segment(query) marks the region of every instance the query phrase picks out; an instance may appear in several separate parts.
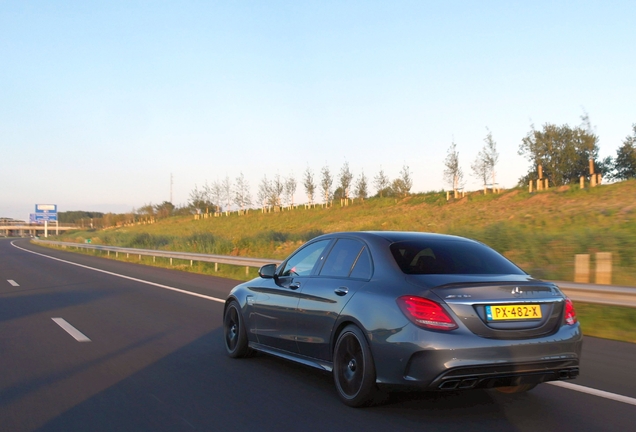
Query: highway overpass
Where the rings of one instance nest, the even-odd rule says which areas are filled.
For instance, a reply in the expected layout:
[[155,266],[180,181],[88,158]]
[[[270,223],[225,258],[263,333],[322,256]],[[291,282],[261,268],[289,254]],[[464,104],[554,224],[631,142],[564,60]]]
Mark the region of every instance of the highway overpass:
[[78,227],[74,224],[61,224],[57,227],[55,223],[49,223],[48,228],[41,224],[29,224],[25,222],[12,222],[8,223],[0,222],[0,236],[7,237],[18,237],[41,236],[45,236],[45,230],[48,230],[48,234],[52,235],[61,232],[78,229]]

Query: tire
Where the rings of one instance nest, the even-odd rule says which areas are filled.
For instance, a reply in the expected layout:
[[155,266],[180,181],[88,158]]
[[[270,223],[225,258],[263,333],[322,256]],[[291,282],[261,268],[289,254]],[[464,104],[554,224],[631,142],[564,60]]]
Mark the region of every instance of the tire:
[[375,367],[370,349],[362,331],[357,326],[349,325],[340,334],[335,345],[333,361],[333,373],[336,389],[339,397],[347,406],[358,407],[366,406],[372,402],[377,392]]
[[232,300],[226,307],[224,315],[224,340],[227,353],[231,358],[237,358],[248,357],[252,352],[248,345],[248,341],[243,319],[238,302],[236,300]]
[[538,385],[536,384],[523,384],[515,386],[510,386],[498,387],[494,389],[500,393],[508,394],[523,393],[529,391],[533,389]]

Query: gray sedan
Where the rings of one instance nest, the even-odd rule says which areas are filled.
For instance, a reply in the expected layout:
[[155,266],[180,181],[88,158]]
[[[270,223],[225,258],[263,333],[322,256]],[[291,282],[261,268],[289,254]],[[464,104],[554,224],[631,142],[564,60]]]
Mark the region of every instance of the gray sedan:
[[224,315],[224,334],[227,353],[232,357],[245,357],[259,351],[332,372],[339,397],[348,406],[363,406],[373,402],[379,389],[409,388],[425,391],[453,391],[480,388],[494,388],[503,392],[524,392],[546,381],[573,379],[578,375],[582,336],[572,303],[555,284],[534,279],[504,257],[484,244],[460,237],[414,232],[349,232],[323,235],[304,244],[280,265],[271,264],[260,268],[259,277],[235,287],[227,298]]

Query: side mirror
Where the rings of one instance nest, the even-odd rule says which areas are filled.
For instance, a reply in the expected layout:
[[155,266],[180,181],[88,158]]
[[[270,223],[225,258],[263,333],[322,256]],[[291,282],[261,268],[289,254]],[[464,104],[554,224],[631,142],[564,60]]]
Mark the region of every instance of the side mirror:
[[260,268],[258,273],[261,278],[267,279],[274,278],[277,266],[276,264],[268,264],[266,265],[265,265]]

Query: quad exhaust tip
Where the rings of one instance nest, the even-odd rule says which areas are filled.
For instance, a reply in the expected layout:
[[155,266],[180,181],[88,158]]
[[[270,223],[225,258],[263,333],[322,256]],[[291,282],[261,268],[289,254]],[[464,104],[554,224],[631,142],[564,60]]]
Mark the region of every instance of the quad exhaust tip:
[[[458,390],[471,389],[488,380],[496,380],[496,377],[485,378],[483,377],[468,377],[461,379],[454,379],[446,380],[439,384],[438,389],[441,390]],[[545,381],[558,380],[566,380],[576,378],[579,374],[579,368],[571,368],[569,369],[565,369],[554,372],[551,373],[556,375],[556,379],[553,374],[550,380],[548,377],[550,373],[544,377]]]

